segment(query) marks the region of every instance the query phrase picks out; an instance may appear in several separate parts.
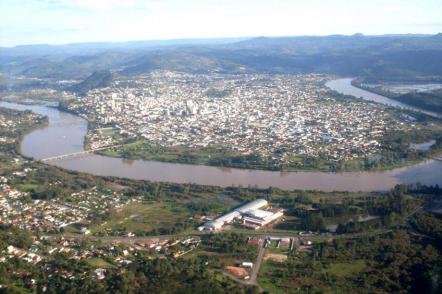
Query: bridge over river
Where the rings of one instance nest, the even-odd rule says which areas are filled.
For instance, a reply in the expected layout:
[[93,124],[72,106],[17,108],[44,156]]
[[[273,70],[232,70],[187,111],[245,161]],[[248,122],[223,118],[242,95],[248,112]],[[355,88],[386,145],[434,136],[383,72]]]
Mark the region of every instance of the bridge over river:
[[68,154],[58,155],[46,158],[41,159],[40,161],[43,162],[47,162],[61,160],[69,158],[78,157],[82,156],[83,155],[92,154],[98,151],[106,150],[108,149],[115,148],[127,145],[128,144],[119,144],[121,145],[116,145],[106,146],[99,148],[70,153]]

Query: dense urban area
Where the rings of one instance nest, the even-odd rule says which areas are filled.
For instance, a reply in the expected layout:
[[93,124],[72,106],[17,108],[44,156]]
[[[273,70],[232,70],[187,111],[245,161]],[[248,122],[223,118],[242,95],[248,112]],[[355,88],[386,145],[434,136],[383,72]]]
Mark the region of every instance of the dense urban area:
[[258,293],[262,291],[281,293],[320,291],[359,292],[425,292],[440,286],[440,259],[442,191],[439,187],[413,186],[399,186],[391,191],[382,193],[328,193],[309,191],[285,191],[273,188],[265,189],[232,187],[222,188],[189,184],[167,184],[90,176],[66,171],[24,158],[16,152],[17,144],[23,134],[46,123],[45,118],[29,112],[0,109],[0,227],[0,288],[8,293],[58,293],[62,292],[113,293],[144,293],[161,292],[165,282],[172,287],[168,292],[179,293]]
[[[93,149],[116,146],[101,152],[106,155],[200,164],[282,170],[313,169],[337,170],[347,169],[368,169],[375,166],[388,167],[406,160],[417,160],[422,154],[397,154],[409,151],[410,144],[439,138],[442,132],[439,122],[420,120],[410,115],[380,104],[365,102],[355,99],[345,99],[323,85],[332,77],[321,75],[200,75],[161,71],[157,71],[146,76],[128,80],[117,80],[108,87],[90,90],[84,95],[63,104],[66,108],[85,117],[92,124],[88,138],[88,148]],[[408,142],[396,150],[393,142],[395,133],[404,137],[413,132],[422,132],[421,136],[411,135]],[[439,139],[432,149],[439,149]]]

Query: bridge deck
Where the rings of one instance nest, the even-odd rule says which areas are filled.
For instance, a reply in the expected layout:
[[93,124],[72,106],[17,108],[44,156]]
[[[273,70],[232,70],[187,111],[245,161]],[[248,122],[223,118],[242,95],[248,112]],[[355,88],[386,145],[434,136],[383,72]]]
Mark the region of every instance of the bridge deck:
[[46,158],[40,160],[40,161],[45,162],[59,160],[66,158],[74,157],[88,154],[95,153],[93,152],[109,149],[119,147],[126,145],[128,144],[121,144],[119,145],[115,145],[99,148],[77,152],[72,153],[68,154],[59,155]]

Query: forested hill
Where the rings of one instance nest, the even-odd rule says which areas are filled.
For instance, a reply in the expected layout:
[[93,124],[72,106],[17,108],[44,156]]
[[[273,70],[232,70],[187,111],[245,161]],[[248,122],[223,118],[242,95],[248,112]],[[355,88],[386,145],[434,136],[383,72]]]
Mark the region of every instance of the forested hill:
[[375,79],[412,79],[418,76],[442,76],[442,34],[432,35],[396,35],[368,36],[357,34],[350,36],[335,35],[320,37],[313,36],[270,38],[265,37],[246,39],[213,40],[199,41],[182,41],[155,43],[134,42],[113,44],[102,43],[53,46],[46,45],[9,48],[0,48],[0,73],[8,75],[60,79],[85,79],[96,71],[108,70],[130,76],[148,73],[158,69],[202,73],[220,72],[221,73],[330,73],[344,75],[359,76]]
[[397,100],[406,104],[414,106],[432,111],[438,112],[442,112],[442,89],[426,92],[413,92],[402,95],[394,98]]
[[108,70],[104,70],[102,71],[97,71],[88,77],[83,81],[75,85],[70,87],[68,90],[69,90],[80,93],[85,93],[90,90],[96,88],[101,88],[109,86],[113,80],[114,81],[118,76],[118,74],[112,73],[112,72]]

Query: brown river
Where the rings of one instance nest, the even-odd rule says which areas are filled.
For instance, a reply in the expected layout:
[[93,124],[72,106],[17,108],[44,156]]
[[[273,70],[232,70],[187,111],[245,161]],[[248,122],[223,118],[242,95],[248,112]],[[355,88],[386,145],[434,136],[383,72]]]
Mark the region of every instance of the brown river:
[[[49,161],[48,164],[71,170],[102,176],[111,176],[153,181],[183,183],[193,183],[205,185],[228,186],[255,186],[264,188],[270,186],[285,189],[298,189],[332,191],[376,191],[387,190],[398,184],[412,184],[418,182],[429,185],[437,184],[442,185],[442,161],[428,160],[416,165],[387,171],[331,173],[323,172],[284,172],[240,169],[205,166],[180,164],[138,160],[127,160],[90,154],[56,161]],[[29,110],[49,117],[49,125],[25,135],[21,143],[21,151],[23,155],[39,159],[76,152],[83,151],[83,143],[87,130],[87,123],[83,118],[42,105],[24,105],[4,102],[0,102],[0,106],[20,110]],[[330,82],[326,85],[339,92],[370,100],[379,99],[378,95],[363,90],[357,89],[351,85],[351,79],[338,79]],[[376,102],[389,104],[393,100],[380,96],[385,100]]]

